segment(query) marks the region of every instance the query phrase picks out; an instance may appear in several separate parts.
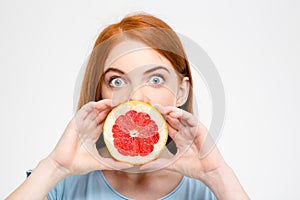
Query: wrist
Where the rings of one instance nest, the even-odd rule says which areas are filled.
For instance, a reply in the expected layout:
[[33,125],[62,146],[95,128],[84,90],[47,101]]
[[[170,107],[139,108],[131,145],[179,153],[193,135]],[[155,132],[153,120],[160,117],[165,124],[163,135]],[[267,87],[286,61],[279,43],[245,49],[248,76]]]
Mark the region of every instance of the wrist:
[[37,165],[40,166],[46,170],[47,170],[48,174],[54,179],[54,182],[57,178],[57,180],[61,180],[65,178],[70,175],[71,175],[70,171],[63,167],[58,164],[55,160],[50,157],[52,156],[49,156],[45,158]]
[[246,199],[248,200],[249,198],[244,190],[234,172],[228,165],[224,164],[224,165],[212,171],[205,173],[201,178],[201,179],[212,191],[219,200],[226,200],[228,199],[233,200],[237,199],[242,200]]
[[47,157],[41,161],[39,163],[35,169],[34,169],[29,177],[11,194],[6,198],[8,199],[12,199],[33,200],[37,200],[44,199],[52,188],[61,180],[67,176],[68,174],[58,167],[51,159]]

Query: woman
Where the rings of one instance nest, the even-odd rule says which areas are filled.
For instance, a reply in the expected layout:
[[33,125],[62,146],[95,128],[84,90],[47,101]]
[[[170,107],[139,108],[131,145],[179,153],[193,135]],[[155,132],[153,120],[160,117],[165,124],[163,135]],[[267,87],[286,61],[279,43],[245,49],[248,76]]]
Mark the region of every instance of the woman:
[[[192,114],[192,75],[182,45],[176,34],[166,23],[155,17],[143,14],[137,14],[123,18],[121,22],[108,26],[98,37],[93,50],[86,69],[78,105],[78,111],[67,126],[59,142],[50,155],[41,161],[26,181],[10,195],[7,199],[129,199],[216,199],[248,199],[248,198],[233,171],[224,161],[217,148],[213,145],[208,149],[203,148],[209,139],[207,130]],[[141,167],[141,171],[150,171],[142,173],[129,173],[125,170],[133,166],[115,160],[97,152],[96,145],[101,133],[104,120],[113,107],[128,99],[139,100],[156,106],[168,123],[170,140],[174,141],[179,152],[183,152],[167,166],[165,159],[158,159]],[[203,151],[207,154],[203,157]]]

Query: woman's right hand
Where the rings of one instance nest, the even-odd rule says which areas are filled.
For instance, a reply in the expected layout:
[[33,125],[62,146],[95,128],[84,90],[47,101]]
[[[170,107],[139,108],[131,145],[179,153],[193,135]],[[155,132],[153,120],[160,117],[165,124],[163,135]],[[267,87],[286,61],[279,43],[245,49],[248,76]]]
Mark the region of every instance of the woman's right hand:
[[59,169],[63,172],[64,176],[75,174],[83,174],[95,170],[111,170],[128,168],[133,166],[128,164],[119,162],[111,158],[105,158],[100,156],[96,148],[96,143],[100,136],[105,118],[112,108],[110,98],[96,102],[90,102],[84,105],[74,116],[67,126],[61,138],[53,151],[48,157],[56,166]]
[[96,146],[96,142],[101,134],[104,121],[107,115],[112,108],[111,105],[111,100],[107,99],[96,102],[90,102],[83,106],[74,116],[67,126],[61,138],[54,149],[49,156],[42,160],[27,179],[12,193],[5,199],[10,200],[16,200],[23,199],[21,200],[47,199],[48,192],[62,179],[70,175],[87,173],[94,170],[109,170],[122,169],[132,167],[131,165],[116,161],[111,158],[104,158],[99,155]]

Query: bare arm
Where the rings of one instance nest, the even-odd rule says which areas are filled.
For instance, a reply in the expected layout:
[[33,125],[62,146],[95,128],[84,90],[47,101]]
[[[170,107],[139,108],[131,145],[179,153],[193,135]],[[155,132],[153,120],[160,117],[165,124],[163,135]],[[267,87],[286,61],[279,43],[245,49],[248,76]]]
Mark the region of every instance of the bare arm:
[[51,159],[47,158],[43,160],[42,160],[35,169],[29,177],[11,194],[7,198],[7,200],[15,200],[19,199],[26,200],[37,200],[48,199],[47,196],[48,192],[61,180],[68,175],[56,165]]
[[[70,175],[87,173],[91,171],[98,170],[121,169],[131,167],[131,165],[118,162],[110,158],[103,158],[98,153],[95,144],[101,133],[103,123],[108,113],[111,109],[111,101],[107,99],[108,100],[102,100],[98,102],[92,102],[88,103],[81,108],[72,119],[66,128],[59,142],[49,156],[41,161],[31,174],[7,199],[10,200],[40,200],[45,199],[49,191],[62,179]],[[99,162],[100,158],[103,162]],[[84,138],[87,142],[85,143]]]
[[[249,198],[241,185],[232,169],[225,162],[214,141],[210,136],[206,127],[191,114],[176,107],[165,107],[157,106],[157,107],[167,120],[169,129],[169,135],[173,140],[175,142],[178,149],[174,159],[175,162],[167,167],[169,170],[178,172],[184,175],[200,180],[206,184],[216,196],[218,200],[248,200]],[[145,169],[153,168],[165,161],[162,159],[157,159],[157,160],[149,163],[142,167]]]
[[233,171],[228,165],[225,166],[216,170],[212,172],[207,173],[203,179],[202,179],[206,184],[212,191],[214,193],[218,200],[248,200],[250,199],[241,185],[238,179]]

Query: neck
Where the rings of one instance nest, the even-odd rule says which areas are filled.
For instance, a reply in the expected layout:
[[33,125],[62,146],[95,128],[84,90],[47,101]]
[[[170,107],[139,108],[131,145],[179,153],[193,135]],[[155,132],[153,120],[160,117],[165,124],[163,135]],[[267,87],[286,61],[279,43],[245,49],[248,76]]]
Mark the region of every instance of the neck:
[[134,182],[139,182],[147,180],[150,177],[154,177],[152,176],[159,177],[169,174],[165,172],[167,171],[165,170],[157,170],[159,171],[150,172],[132,173],[121,171],[104,171],[105,175],[111,174],[112,175],[124,178],[126,180]]
[[[108,171],[103,171],[103,173],[110,186],[120,193],[126,196],[136,199],[157,199],[162,197],[169,193],[176,188],[182,179],[182,175],[175,172],[170,171],[166,170],[159,170],[154,172],[142,173],[131,173],[120,171],[114,171],[106,170]],[[152,198],[146,198],[146,196],[150,197]],[[161,187],[162,184],[165,187]]]

